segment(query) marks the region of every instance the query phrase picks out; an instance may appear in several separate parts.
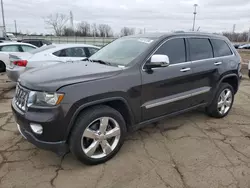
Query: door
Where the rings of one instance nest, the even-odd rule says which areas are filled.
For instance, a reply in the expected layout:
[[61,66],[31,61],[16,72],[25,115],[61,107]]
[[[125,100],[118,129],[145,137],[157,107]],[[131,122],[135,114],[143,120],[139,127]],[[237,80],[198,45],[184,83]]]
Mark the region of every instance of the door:
[[214,57],[211,41],[207,38],[188,38],[187,40],[188,48],[190,55],[190,59],[192,63],[191,67],[193,71],[192,81],[193,79],[193,89],[196,89],[197,93],[196,92],[190,100],[191,101],[193,106],[209,102],[211,98],[212,93],[212,89],[216,83],[216,79],[219,75],[217,70],[217,66],[215,65],[216,61]]
[[151,71],[147,71],[143,69],[141,73],[142,75],[142,107],[142,120],[144,121],[161,116],[179,111],[184,109],[189,108],[189,99],[192,87],[192,83],[189,79],[192,73],[191,66],[191,62],[187,62],[187,56],[185,44],[185,40],[182,38],[174,38],[166,41],[154,54],[168,55],[171,64],[167,67],[156,68]]

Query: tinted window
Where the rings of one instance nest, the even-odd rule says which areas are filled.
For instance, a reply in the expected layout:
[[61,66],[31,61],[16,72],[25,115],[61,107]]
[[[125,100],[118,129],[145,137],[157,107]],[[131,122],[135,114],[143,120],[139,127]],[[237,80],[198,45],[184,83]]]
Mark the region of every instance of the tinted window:
[[213,46],[214,51],[214,55],[215,57],[226,56],[231,55],[232,53],[229,47],[225,41],[216,39],[212,39],[211,41]]
[[95,48],[88,47],[90,48],[88,48],[90,55],[90,56],[96,53],[99,49]]
[[19,48],[18,45],[5,45],[7,46],[3,46],[1,47],[1,51],[6,52],[19,52]]
[[41,47],[42,45],[43,44],[39,41],[30,41],[27,43],[29,43],[38,47]]
[[28,52],[35,49],[34,47],[25,45],[21,45],[22,48],[24,52]]
[[74,48],[70,48],[61,50],[54,53],[52,53],[56,56],[61,57],[86,57],[86,55],[84,50],[85,49],[80,47],[76,47]]
[[207,39],[201,39],[191,38],[193,39],[188,39],[189,43],[191,59],[192,61],[205,59],[212,58],[213,58],[213,54],[212,47],[209,40]]
[[186,59],[185,44],[184,39],[171,39],[163,44],[155,53],[156,54],[163,54],[168,56],[170,61],[170,64],[174,64],[184,62],[186,61]]

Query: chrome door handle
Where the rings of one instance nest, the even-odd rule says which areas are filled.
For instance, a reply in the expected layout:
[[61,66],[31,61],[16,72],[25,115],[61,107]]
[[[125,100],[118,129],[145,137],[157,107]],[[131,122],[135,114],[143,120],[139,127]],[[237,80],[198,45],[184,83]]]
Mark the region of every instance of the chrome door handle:
[[213,64],[216,66],[221,65],[223,63],[221,62],[217,62]]
[[179,71],[184,72],[186,72],[191,70],[191,68],[183,68]]

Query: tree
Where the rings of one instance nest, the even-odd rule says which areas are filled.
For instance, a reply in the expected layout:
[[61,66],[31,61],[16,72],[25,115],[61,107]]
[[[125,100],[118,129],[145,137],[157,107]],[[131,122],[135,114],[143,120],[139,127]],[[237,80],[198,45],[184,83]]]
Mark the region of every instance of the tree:
[[134,28],[124,27],[121,29],[121,36],[126,36],[135,34],[135,29]]
[[143,29],[139,29],[138,34],[143,34]]
[[99,33],[101,37],[109,37],[113,36],[113,32],[111,27],[109,25],[105,24],[100,24],[98,27]]
[[71,28],[67,27],[64,27],[62,34],[64,36],[74,36],[75,35],[75,31]]
[[82,22],[77,25],[77,30],[81,35],[82,36],[90,36],[91,35],[90,28],[90,24],[87,22],[82,21]]
[[91,26],[92,36],[97,37],[99,36],[98,28],[96,24],[97,23],[93,23]]
[[50,15],[46,18],[45,17],[45,22],[48,26],[52,27],[55,33],[55,35],[59,36],[62,35],[63,31],[63,30],[65,26],[68,21],[69,18],[66,15],[57,13],[53,15],[52,14]]

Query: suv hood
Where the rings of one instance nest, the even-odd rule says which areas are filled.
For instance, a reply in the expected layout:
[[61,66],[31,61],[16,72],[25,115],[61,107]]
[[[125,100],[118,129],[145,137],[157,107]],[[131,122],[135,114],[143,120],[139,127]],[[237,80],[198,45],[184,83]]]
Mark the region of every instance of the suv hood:
[[37,90],[44,91],[53,92],[57,90],[61,87],[67,85],[83,82],[91,81],[104,78],[110,77],[120,73],[122,70],[122,68],[112,66],[104,65],[97,63],[90,62],[84,61],[77,61],[79,62],[67,63],[62,63],[44,67],[40,68],[32,69],[24,73],[20,76],[19,81],[21,85],[28,88],[32,90]]

